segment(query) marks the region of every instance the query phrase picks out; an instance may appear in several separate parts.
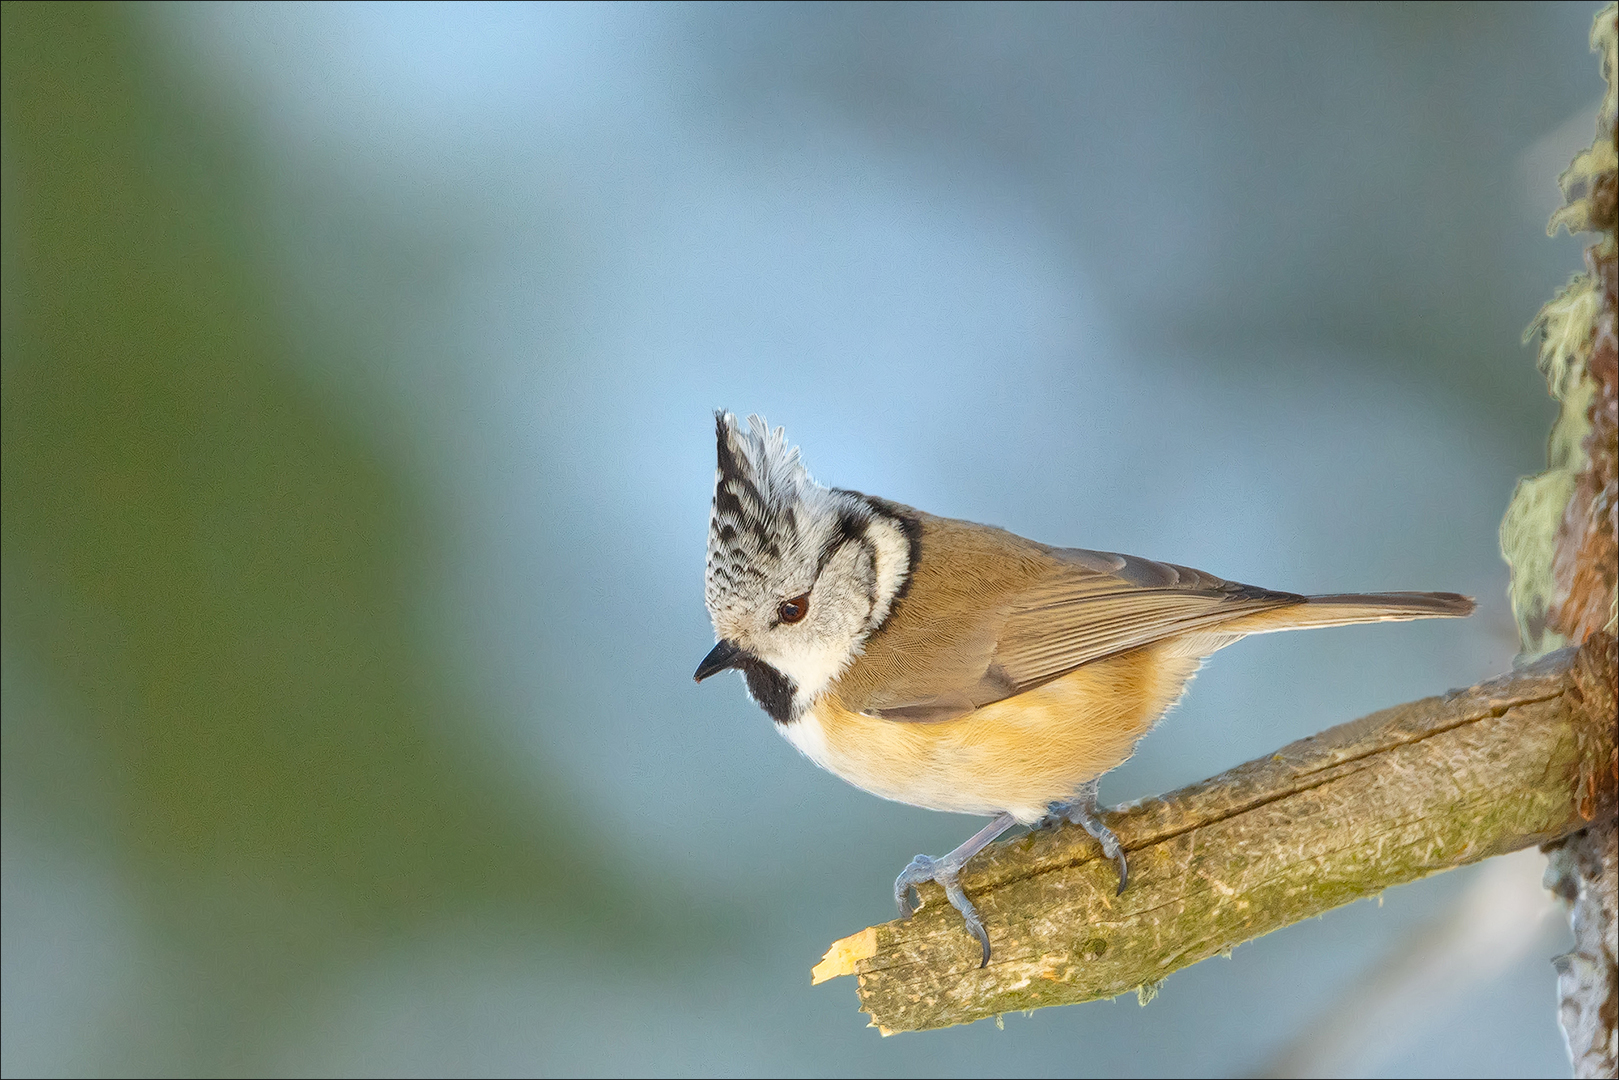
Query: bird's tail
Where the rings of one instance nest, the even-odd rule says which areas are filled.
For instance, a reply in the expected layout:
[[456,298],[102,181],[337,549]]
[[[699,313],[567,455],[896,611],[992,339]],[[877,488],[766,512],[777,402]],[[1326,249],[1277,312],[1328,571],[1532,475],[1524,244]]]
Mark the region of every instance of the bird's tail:
[[1307,597],[1303,603],[1256,613],[1221,625],[1222,630],[1235,630],[1248,634],[1383,621],[1395,621],[1441,617],[1466,617],[1476,609],[1475,600],[1458,594],[1438,592],[1389,592],[1361,594],[1327,594]]

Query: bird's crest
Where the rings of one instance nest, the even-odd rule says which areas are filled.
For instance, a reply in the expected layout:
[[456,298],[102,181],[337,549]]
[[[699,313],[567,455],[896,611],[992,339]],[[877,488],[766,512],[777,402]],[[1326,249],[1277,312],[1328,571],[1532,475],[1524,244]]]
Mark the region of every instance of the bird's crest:
[[806,502],[824,490],[814,482],[801,462],[799,449],[788,445],[783,427],[771,431],[761,416],[750,415],[745,429],[731,412],[716,412],[717,464],[708,542],[708,571],[704,596],[712,612],[729,596],[745,590],[744,579],[762,576],[797,544],[801,533],[801,518]]

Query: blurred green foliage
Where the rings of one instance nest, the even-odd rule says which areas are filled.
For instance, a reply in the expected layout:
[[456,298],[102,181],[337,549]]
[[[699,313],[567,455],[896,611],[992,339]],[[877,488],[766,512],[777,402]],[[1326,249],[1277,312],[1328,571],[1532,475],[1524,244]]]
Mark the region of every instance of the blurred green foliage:
[[[5,813],[48,822],[105,803],[104,836],[146,895],[148,914],[204,970],[196,989],[226,1021],[194,1051],[209,1061],[209,1038],[231,1040],[229,1013],[244,1019],[328,961],[472,907],[630,945],[628,890],[578,842],[561,796],[549,806],[514,788],[464,736],[472,709],[427,648],[421,597],[435,567],[436,543],[424,501],[346,417],[299,375],[275,312],[276,286],[250,256],[249,167],[227,137],[163,90],[131,9],[116,5],[16,3],[4,5],[4,157],[3,488],[4,630],[8,651],[67,704],[44,723],[5,717]],[[55,768],[61,724],[107,769],[103,776]]]

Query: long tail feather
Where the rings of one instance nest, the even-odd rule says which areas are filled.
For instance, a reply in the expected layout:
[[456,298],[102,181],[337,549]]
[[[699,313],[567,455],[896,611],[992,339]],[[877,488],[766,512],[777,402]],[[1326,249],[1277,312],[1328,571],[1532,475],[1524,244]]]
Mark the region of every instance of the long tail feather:
[[1329,594],[1308,597],[1303,604],[1261,612],[1221,625],[1223,631],[1237,630],[1247,634],[1385,621],[1396,621],[1440,617],[1466,617],[1477,608],[1473,599],[1455,593],[1391,592],[1362,594]]

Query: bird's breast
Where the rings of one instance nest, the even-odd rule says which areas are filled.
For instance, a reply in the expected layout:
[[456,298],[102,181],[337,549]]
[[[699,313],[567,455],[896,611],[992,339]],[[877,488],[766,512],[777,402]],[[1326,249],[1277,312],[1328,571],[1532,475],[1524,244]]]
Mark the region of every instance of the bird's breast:
[[779,726],[784,736],[811,761],[854,785],[883,798],[936,810],[984,815],[1007,811],[1026,824],[1042,817],[1049,803],[1070,799],[1081,785],[1128,759],[1137,741],[1176,699],[1199,661],[1166,655],[1163,649],[1145,648],[1085,666],[1033,690],[978,709],[959,719],[930,723],[899,722],[866,715],[845,707],[833,690],[821,696],[793,722]]

